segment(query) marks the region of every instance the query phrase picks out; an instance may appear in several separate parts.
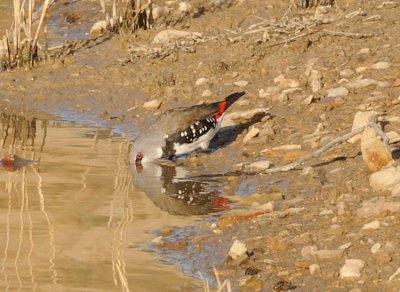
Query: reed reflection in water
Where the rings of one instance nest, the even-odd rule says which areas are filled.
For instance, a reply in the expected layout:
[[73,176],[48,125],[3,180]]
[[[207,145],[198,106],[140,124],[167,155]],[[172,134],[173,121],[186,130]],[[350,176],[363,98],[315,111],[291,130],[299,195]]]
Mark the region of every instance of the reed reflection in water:
[[14,167],[4,167],[0,172],[0,226],[0,262],[1,266],[0,289],[5,291],[30,289],[44,291],[53,291],[66,288],[76,289],[89,288],[104,291],[116,290],[129,291],[128,274],[124,250],[127,244],[127,229],[133,217],[132,190],[131,174],[125,158],[128,148],[128,140],[111,138],[111,133],[103,130],[78,128],[70,125],[36,118],[3,113],[0,117],[0,157],[13,157]]

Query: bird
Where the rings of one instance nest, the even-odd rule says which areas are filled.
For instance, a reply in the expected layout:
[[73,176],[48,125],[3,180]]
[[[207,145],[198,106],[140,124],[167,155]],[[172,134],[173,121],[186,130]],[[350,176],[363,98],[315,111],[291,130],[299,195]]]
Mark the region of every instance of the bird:
[[131,161],[137,166],[162,158],[171,160],[182,155],[190,153],[198,149],[207,150],[211,140],[217,133],[220,129],[223,118],[227,109],[242,96],[246,93],[244,92],[235,92],[226,97],[221,101],[210,103],[195,105],[188,107],[180,107],[166,111],[157,117],[153,124],[147,129],[144,135],[140,136],[134,141],[130,157]]

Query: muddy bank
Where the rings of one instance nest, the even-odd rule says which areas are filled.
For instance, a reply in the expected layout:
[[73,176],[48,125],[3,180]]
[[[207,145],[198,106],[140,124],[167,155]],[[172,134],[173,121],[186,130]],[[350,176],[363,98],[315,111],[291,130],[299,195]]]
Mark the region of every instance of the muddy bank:
[[[96,121],[117,127],[132,138],[145,129],[157,112],[184,105],[217,100],[234,91],[246,90],[246,97],[232,107],[229,111],[242,113],[215,139],[212,153],[197,153],[182,163],[198,175],[215,175],[243,169],[252,162],[267,160],[273,165],[282,165],[315,150],[332,139],[350,131],[354,115],[359,111],[376,111],[381,114],[393,108],[387,115],[384,131],[397,131],[396,106],[399,101],[399,36],[398,5],[392,1],[383,3],[347,1],[336,6],[301,10],[277,0],[266,6],[263,1],[231,2],[213,8],[203,1],[196,1],[186,15],[177,13],[177,6],[167,15],[157,20],[152,30],[140,31],[135,34],[122,33],[105,42],[49,63],[41,63],[32,71],[2,72],[0,83],[3,106],[35,109],[59,114],[83,121]],[[203,223],[200,233],[182,237],[166,236],[160,248],[165,254],[174,249],[185,255],[184,262],[193,255],[197,255],[193,275],[199,270],[212,276],[212,264],[217,267],[223,279],[230,279],[233,286],[252,291],[270,289],[279,281],[289,281],[298,291],[343,290],[396,290],[399,284],[396,279],[388,281],[400,265],[397,249],[398,242],[395,231],[399,222],[398,213],[388,210],[366,218],[357,215],[363,203],[389,202],[396,203],[398,198],[387,192],[374,192],[369,185],[369,174],[357,143],[342,145],[306,163],[312,168],[267,176],[242,174],[216,179],[223,187],[224,196],[233,201],[242,201],[235,194],[250,195],[259,194],[233,211],[228,211],[213,224]],[[193,33],[183,39],[152,43],[157,34],[168,28]],[[340,271],[349,259],[362,260],[359,271],[350,277],[342,276]],[[248,253],[233,259],[227,254],[236,238],[245,243]],[[268,115],[256,119],[245,115],[245,110],[268,109]],[[162,101],[160,109],[145,111],[142,103],[155,99]],[[367,223],[378,220],[377,228],[362,228]],[[284,150],[271,149],[283,145],[298,145]],[[252,128],[258,133],[245,139]],[[254,210],[258,205],[267,208]]]

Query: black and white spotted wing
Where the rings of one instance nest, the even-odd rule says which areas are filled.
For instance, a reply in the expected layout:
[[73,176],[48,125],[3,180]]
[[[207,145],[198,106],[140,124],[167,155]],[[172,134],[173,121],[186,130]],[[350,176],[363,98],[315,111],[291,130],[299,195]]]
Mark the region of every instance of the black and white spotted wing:
[[217,121],[215,117],[211,117],[196,122],[192,124],[187,128],[176,133],[167,138],[166,145],[163,149],[164,155],[167,157],[173,157],[175,154],[174,143],[181,144],[189,144],[194,142],[198,140],[202,136],[206,134],[211,130],[215,130],[217,126]]

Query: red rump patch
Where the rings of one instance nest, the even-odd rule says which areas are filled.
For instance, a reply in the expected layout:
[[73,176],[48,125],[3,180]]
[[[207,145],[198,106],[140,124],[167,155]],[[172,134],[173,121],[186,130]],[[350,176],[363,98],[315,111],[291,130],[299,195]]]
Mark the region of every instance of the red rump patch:
[[219,119],[225,111],[226,109],[227,101],[225,100],[221,102],[219,107],[218,112],[215,116],[215,119]]

